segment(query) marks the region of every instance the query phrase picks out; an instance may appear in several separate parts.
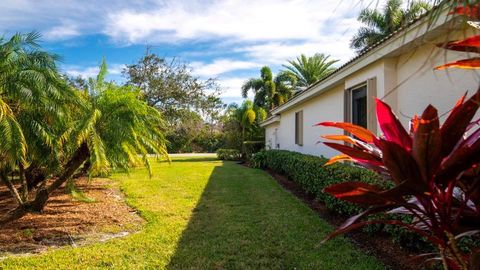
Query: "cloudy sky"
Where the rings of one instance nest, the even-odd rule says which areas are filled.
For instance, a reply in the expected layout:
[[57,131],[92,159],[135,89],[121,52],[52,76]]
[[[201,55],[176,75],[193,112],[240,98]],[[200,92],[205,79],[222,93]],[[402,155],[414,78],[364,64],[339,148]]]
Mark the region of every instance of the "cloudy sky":
[[288,60],[302,54],[312,55],[317,52],[328,54],[343,63],[355,54],[348,46],[350,39],[360,25],[355,19],[362,8],[379,6],[385,1],[371,0],[345,1],[339,0],[208,0],[130,0],[3,0],[0,12],[0,33],[7,37],[15,32],[38,31],[43,34],[42,43],[43,47],[62,56],[61,70],[71,75],[93,76],[97,73],[100,60],[105,57],[109,66],[110,79],[121,81],[123,67],[136,61],[144,52],[147,45],[152,47],[154,52],[164,57],[176,57],[190,64],[197,76],[204,78],[216,77],[224,89],[223,100],[228,103],[241,101],[240,90],[241,84],[248,78],[258,76],[259,68],[268,64],[275,72]]

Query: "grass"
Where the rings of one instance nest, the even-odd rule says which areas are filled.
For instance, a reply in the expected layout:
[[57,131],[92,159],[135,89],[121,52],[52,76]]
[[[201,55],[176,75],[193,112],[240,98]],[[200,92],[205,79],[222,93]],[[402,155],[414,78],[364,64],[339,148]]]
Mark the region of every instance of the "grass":
[[320,246],[320,241],[332,228],[316,214],[291,194],[285,191],[265,172],[244,167],[231,162],[221,162],[211,158],[177,157],[170,163],[153,163],[154,177],[150,180],[145,169],[134,170],[128,175],[117,174],[112,177],[118,181],[126,195],[129,204],[138,209],[147,222],[144,228],[138,233],[122,238],[78,248],[68,247],[33,256],[10,258],[0,261],[0,269],[97,269],[101,268],[122,269],[385,269],[378,261],[357,250],[345,239],[339,238]]

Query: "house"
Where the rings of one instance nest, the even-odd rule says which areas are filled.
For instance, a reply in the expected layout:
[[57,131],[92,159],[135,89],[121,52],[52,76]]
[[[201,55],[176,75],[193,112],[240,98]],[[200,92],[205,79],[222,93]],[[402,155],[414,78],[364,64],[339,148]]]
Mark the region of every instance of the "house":
[[330,134],[341,134],[339,129],[315,126],[318,122],[327,121],[351,122],[368,128],[378,134],[379,130],[376,119],[374,96],[378,97],[390,105],[402,123],[407,129],[410,119],[416,114],[420,115],[428,104],[434,105],[442,115],[448,112],[459,98],[468,90],[471,95],[480,85],[480,72],[460,69],[434,70],[434,67],[456,60],[472,57],[469,53],[447,50],[437,47],[436,44],[480,34],[478,30],[468,25],[466,19],[461,16],[448,14],[448,10],[438,11],[438,15],[435,20],[428,12],[373,46],[365,50],[325,78],[296,95],[287,102],[271,111],[271,116],[260,124],[265,128],[266,149],[282,149],[321,156],[330,157],[339,153],[318,142],[324,140],[319,136]]

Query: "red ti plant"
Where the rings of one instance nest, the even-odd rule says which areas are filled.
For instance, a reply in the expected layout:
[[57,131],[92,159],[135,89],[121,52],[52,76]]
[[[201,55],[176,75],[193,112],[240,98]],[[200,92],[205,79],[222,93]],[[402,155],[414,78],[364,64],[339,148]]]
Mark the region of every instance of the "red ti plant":
[[[317,125],[339,127],[354,136],[326,136],[326,138],[347,142],[348,144],[325,142],[326,145],[339,151],[343,154],[331,159],[331,163],[341,160],[348,160],[375,171],[394,184],[393,188],[385,190],[377,186],[360,182],[347,182],[331,185],[324,190],[339,199],[365,206],[367,210],[349,219],[332,233],[325,240],[370,224],[389,224],[401,226],[416,233],[425,238],[438,248],[438,253],[421,255],[426,261],[441,260],[445,269],[480,269],[480,250],[475,250],[469,254],[462,253],[456,244],[460,238],[480,233],[480,119],[473,120],[480,104],[480,89],[468,100],[465,95],[460,99],[441,126],[436,108],[429,105],[420,117],[414,117],[412,127],[409,132],[403,127],[388,105],[377,99],[376,104],[377,119],[383,135],[379,137],[364,128],[347,123],[324,122]],[[405,223],[401,221],[386,218],[379,220],[361,220],[375,213],[389,213],[413,215],[413,223]]]

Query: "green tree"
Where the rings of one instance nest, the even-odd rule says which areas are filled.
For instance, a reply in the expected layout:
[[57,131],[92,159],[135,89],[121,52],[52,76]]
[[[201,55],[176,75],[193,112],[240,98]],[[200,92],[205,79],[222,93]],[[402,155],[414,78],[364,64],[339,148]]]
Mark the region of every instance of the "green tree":
[[402,9],[403,1],[401,0],[388,0],[387,2],[381,11],[374,9],[366,9],[362,10],[358,18],[358,20],[366,25],[366,27],[361,27],[358,31],[356,35],[352,38],[350,46],[359,52],[377,43],[399,28],[428,10],[431,9],[431,5],[425,1],[411,1],[406,9]]
[[318,53],[310,57],[308,57],[302,54],[294,60],[288,60],[289,65],[282,65],[287,70],[283,72],[293,75],[297,81],[297,86],[302,87],[307,87],[313,84],[326,76],[336,69],[332,66],[339,60],[329,60],[330,56]]
[[[160,113],[141,99],[141,93],[139,89],[131,86],[118,86],[113,83],[104,82],[107,71],[105,61],[103,61],[97,79],[89,79],[87,89],[76,92],[79,104],[69,104],[73,111],[69,127],[62,135],[66,142],[62,148],[62,163],[60,169],[51,182],[45,180],[36,191],[32,200],[22,200],[17,208],[10,212],[8,216],[1,220],[0,224],[19,218],[29,212],[38,212],[43,209],[51,193],[71,178],[74,174],[86,161],[89,165],[88,169],[90,176],[108,173],[112,169],[122,169],[126,170],[132,165],[143,164],[149,167],[147,156],[150,153],[161,155],[166,155],[165,141],[161,127],[163,120]],[[1,129],[5,133],[5,128]],[[2,175],[3,178],[8,176]]]
[[[252,139],[251,135],[255,134],[255,133],[259,128],[259,123],[266,119],[267,114],[265,110],[261,107],[257,106],[250,100],[245,100],[240,107],[235,110],[233,115],[240,127],[241,133],[242,153],[245,153],[245,148],[244,143],[247,138]],[[247,132],[249,136],[247,136]]]
[[283,72],[279,74],[274,78],[271,69],[267,66],[263,66],[260,71],[260,78],[252,78],[246,81],[242,86],[242,95],[245,99],[251,89],[254,93],[254,105],[261,107],[268,111],[284,103],[292,96],[296,83],[296,78],[292,74]]
[[[41,167],[48,168],[47,173],[52,173],[60,167],[60,150],[65,141],[69,112],[68,104],[75,101],[74,93],[58,74],[56,66],[57,56],[43,51],[38,44],[39,33],[33,32],[26,34],[16,34],[7,40],[0,38],[0,179],[9,189],[19,206],[23,206],[28,198],[29,178],[26,177],[32,169]],[[18,189],[12,182],[12,173],[21,181]]]

